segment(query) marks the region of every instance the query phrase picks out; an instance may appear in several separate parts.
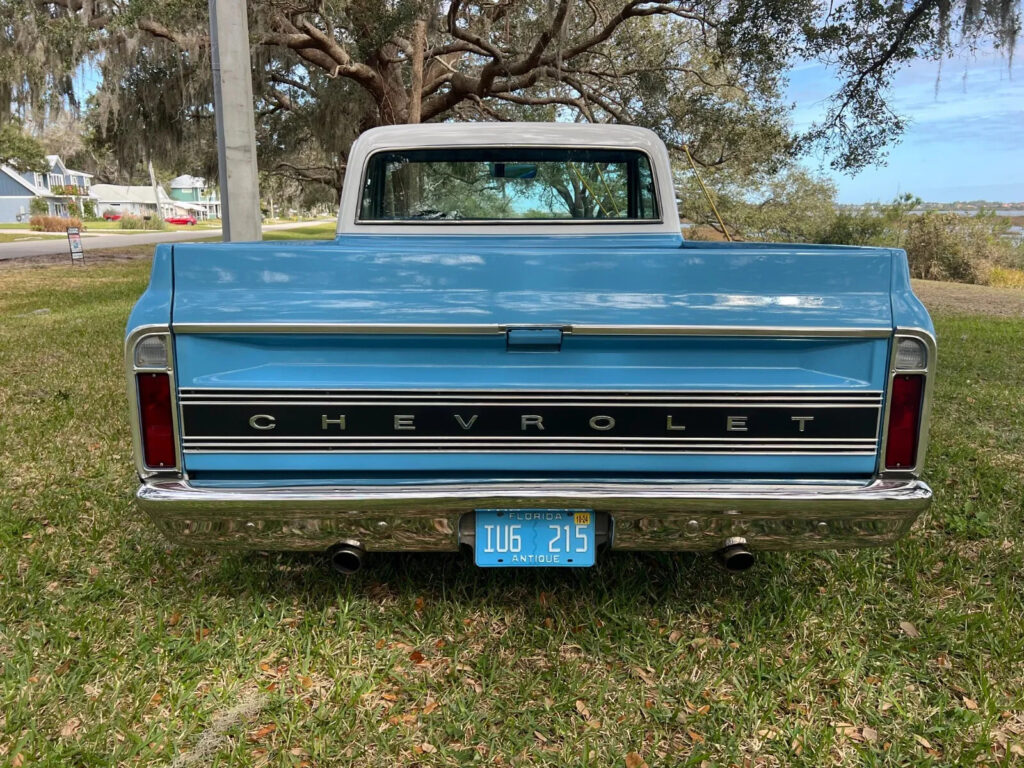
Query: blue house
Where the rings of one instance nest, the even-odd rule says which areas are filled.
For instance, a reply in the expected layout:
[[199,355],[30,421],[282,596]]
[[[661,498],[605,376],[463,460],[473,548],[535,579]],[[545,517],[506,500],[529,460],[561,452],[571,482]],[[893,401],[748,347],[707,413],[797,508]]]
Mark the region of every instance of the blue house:
[[45,201],[50,215],[69,216],[71,201],[76,201],[79,207],[89,197],[92,180],[92,174],[67,168],[58,155],[50,155],[46,157],[49,169],[46,173],[20,172],[6,165],[0,165],[0,223],[27,221],[30,215],[30,203],[33,198],[39,198]]

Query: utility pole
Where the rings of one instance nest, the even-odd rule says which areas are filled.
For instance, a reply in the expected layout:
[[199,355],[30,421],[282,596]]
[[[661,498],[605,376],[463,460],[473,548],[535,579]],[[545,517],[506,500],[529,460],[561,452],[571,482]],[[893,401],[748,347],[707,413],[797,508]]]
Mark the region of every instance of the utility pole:
[[212,69],[213,73],[223,235],[224,241],[249,241],[262,239],[255,140],[254,105],[252,90],[247,8],[245,0],[209,0]]

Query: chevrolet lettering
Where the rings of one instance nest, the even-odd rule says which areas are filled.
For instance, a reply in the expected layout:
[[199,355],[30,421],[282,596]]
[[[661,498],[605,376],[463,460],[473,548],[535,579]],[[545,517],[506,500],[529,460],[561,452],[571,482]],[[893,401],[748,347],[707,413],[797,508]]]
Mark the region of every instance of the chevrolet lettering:
[[897,249],[785,244],[693,242],[682,238],[667,149],[650,130],[623,126],[531,123],[399,125],[365,132],[350,150],[335,240],[315,243],[159,244],[149,286],[129,317],[125,352],[139,505],[169,539],[184,545],[327,552],[340,571],[357,569],[367,552],[468,551],[480,567],[586,567],[618,550],[714,551],[733,570],[751,565],[757,551],[886,545],[904,535],[932,497],[922,478],[937,352],[932,322],[910,287],[906,255]]

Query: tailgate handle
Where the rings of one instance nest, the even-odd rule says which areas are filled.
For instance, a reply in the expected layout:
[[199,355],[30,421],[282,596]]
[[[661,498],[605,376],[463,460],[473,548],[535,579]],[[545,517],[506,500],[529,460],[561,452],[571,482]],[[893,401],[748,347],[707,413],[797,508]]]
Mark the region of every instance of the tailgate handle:
[[555,352],[560,351],[562,340],[562,330],[558,328],[515,328],[506,331],[506,343],[507,351],[514,352]]

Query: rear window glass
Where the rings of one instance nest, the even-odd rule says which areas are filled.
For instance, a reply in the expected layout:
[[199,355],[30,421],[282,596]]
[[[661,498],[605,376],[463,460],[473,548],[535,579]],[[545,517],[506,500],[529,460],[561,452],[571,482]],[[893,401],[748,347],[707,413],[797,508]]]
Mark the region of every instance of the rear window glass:
[[370,157],[364,182],[359,220],[388,222],[525,221],[552,221],[655,220],[659,218],[651,164],[646,153],[632,150],[559,148],[446,148],[378,152]]

